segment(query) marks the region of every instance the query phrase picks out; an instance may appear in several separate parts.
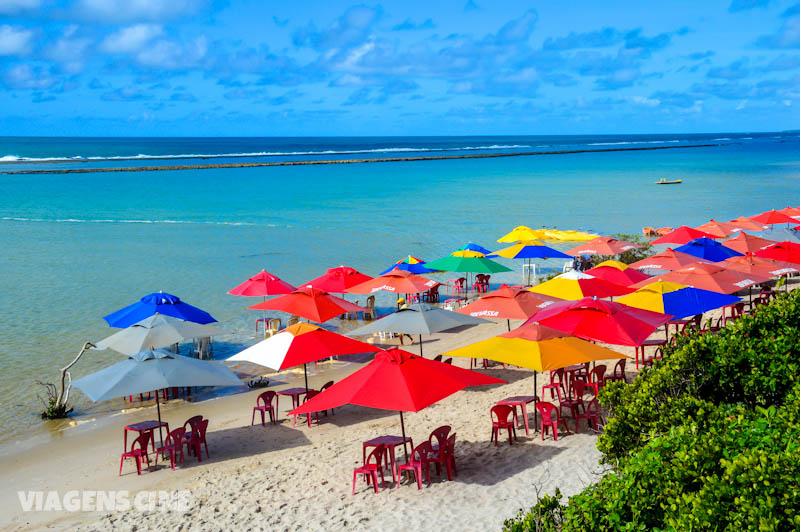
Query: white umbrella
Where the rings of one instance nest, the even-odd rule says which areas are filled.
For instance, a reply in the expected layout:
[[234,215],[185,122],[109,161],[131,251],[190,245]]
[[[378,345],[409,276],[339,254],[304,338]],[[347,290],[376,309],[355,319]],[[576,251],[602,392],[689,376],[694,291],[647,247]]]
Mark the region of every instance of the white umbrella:
[[201,338],[224,333],[224,331],[216,327],[187,321],[161,314],[155,314],[132,325],[95,344],[97,349],[111,349],[127,355],[132,355],[148,349],[167,347],[176,343],[193,338]]

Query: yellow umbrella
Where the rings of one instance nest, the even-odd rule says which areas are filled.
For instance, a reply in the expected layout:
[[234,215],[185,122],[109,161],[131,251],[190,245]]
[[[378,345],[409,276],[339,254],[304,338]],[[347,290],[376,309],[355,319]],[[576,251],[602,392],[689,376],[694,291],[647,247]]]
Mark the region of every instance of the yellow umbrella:
[[595,268],[604,267],[612,267],[618,270],[623,271],[629,268],[629,265],[626,264],[619,261],[611,260],[606,260],[596,265]]
[[459,250],[452,253],[451,255],[456,257],[477,258],[482,257],[486,257],[486,255],[480,252],[471,250]]
[[510,243],[519,242],[544,238],[545,230],[535,230],[525,226],[518,226],[510,232],[499,239],[498,242],[503,243]]
[[577,300],[587,297],[612,297],[632,293],[634,289],[619,285],[585,273],[574,271],[570,271],[528,289],[529,291],[569,300]]
[[490,255],[508,258],[516,258],[525,247],[532,246],[544,246],[544,244],[537,240],[524,240],[494,252]]

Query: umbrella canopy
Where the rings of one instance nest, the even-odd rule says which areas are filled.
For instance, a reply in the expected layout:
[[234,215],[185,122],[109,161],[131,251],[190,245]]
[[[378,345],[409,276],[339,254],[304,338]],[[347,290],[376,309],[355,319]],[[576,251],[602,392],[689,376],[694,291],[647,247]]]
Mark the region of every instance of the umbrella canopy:
[[534,240],[545,238],[545,230],[535,230],[525,226],[518,226],[508,233],[496,241],[500,243],[510,243]]
[[751,235],[742,231],[738,233],[735,237],[725,241],[725,246],[738,252],[744,254],[750,252],[755,252],[774,243],[772,240]]
[[562,252],[544,245],[540,242],[536,240],[522,241],[487,255],[489,258],[500,257],[513,259],[558,258],[572,259],[573,257]]
[[487,323],[487,320],[461,314],[423,303],[415,303],[349,332],[347,336],[358,336],[377,333],[382,331],[389,332],[413,334],[428,334],[445,331],[460,326]]
[[735,269],[749,273],[758,273],[774,277],[796,273],[800,273],[800,269],[797,265],[782,261],[759,257],[747,252],[744,256],[732,257],[723,262],[722,265],[728,268]]
[[577,271],[571,271],[559,275],[552,279],[527,289],[532,292],[547,295],[566,300],[576,300],[586,297],[612,297],[630,293],[635,290]]
[[350,288],[359,284],[372,280],[373,278],[360,272],[353,268],[344,266],[327,269],[326,273],[319,277],[305,283],[301,286],[309,286],[330,293],[344,293]]
[[732,256],[740,256],[742,254],[715,241],[707,238],[699,238],[690,241],[686,244],[675,249],[676,252],[686,253],[705,260],[715,262],[720,262]]
[[581,255],[617,255],[630,250],[644,248],[645,246],[608,237],[601,236],[569,250],[567,253],[574,256]]
[[734,296],[687,286],[670,282],[656,281],[642,287],[635,292],[619,299],[618,302],[632,307],[673,315],[675,319],[679,319],[704,313],[704,312],[738,302],[740,298]]
[[424,292],[440,284],[439,282],[403,270],[395,269],[394,270],[355,286],[350,287],[346,292],[350,293],[367,294],[371,294],[380,291],[384,291],[401,294],[410,294]]
[[460,251],[475,251],[485,255],[488,255],[491,251],[477,244],[470,241],[466,244],[457,249]]
[[[727,268],[718,264],[704,263],[697,263],[654,278],[651,281],[661,280],[726,294],[731,294],[753,285],[768,281],[770,276],[755,274],[748,274],[741,271]],[[639,289],[650,282],[645,281],[632,286]]]
[[619,261],[605,261],[586,271],[584,273],[609,282],[619,285],[626,286],[649,278],[650,276],[643,273]]
[[380,275],[384,275],[395,269],[398,269],[410,272],[410,273],[419,274],[434,273],[438,271],[425,267],[425,261],[409,255],[406,257],[396,262],[394,265],[380,273]]
[[290,412],[290,416],[325,410],[349,404],[403,412],[417,412],[446,397],[466,387],[470,386],[505,383],[505,381],[476,372],[420,357],[396,348],[377,353],[373,361]]
[[241,386],[241,381],[230,369],[217,362],[204,361],[178,355],[158,349],[140,352],[125,360],[74,381],[74,385],[80,389],[94,402],[174,387],[205,386]]
[[512,271],[511,269],[487,258],[484,254],[478,252],[466,251],[457,251],[452,254],[442,258],[427,263],[427,267],[443,271],[447,271],[469,273],[482,273],[487,274]]
[[750,220],[758,223],[771,225],[778,224],[789,223],[793,224],[797,223],[797,220],[788,215],[775,210],[769,210],[754,216],[750,216]]
[[264,270],[263,270],[236,287],[227,292],[228,294],[240,296],[253,297],[263,297],[275,295],[281,295],[290,293],[297,288]]
[[535,322],[584,339],[617,345],[639,346],[659,327],[671,320],[673,316],[632,307],[616,302],[604,301],[593,298],[585,298],[577,301],[567,301],[553,304],[531,317],[523,326]]
[[218,328],[210,325],[199,324],[159,314],[155,314],[96,343],[95,348],[100,349],[111,349],[127,355],[134,355],[145,350],[150,349],[165,347],[193,338],[209,337],[225,332]]
[[513,288],[503,284],[500,288],[481,297],[456,311],[458,313],[476,317],[507,319],[519,319],[524,320],[540,310],[560,299],[549,296],[542,296],[521,288]]
[[137,302],[102,318],[111,326],[122,328],[128,327],[156,314],[171,316],[180,319],[202,324],[212,323],[217,321],[208,313],[198,308],[181,301],[179,297],[163,292],[147,294]]
[[792,242],[781,242],[762,249],[756,252],[755,255],[759,257],[772,259],[796,264],[800,264],[800,245]]
[[744,216],[742,216],[735,219],[729,221],[728,224],[732,225],[739,228],[743,230],[752,231],[760,231],[765,230],[770,228],[767,225],[755,222]]
[[797,229],[786,226],[782,226],[762,233],[763,238],[772,241],[771,243],[788,241],[795,243],[800,243],[800,233]]
[[682,268],[698,262],[706,262],[693,255],[676,251],[671,248],[669,248],[664,251],[631,264],[629,266],[638,270],[674,270]]
[[673,243],[676,244],[685,244],[692,240],[699,238],[706,238],[715,239],[720,237],[701,230],[695,229],[684,225],[679,227],[668,233],[658,238],[652,242],[652,245]]
[[324,359],[332,356],[352,354],[373,353],[379,351],[375,346],[344,336],[309,323],[299,323],[288,327],[278,333],[255,344],[227,359],[226,362],[250,362],[280,371],[292,367]]
[[315,288],[307,287],[302,287],[292,293],[248,307],[248,309],[281,311],[313,321],[321,323],[348,312],[364,312],[364,308]]
[[703,231],[716,236],[718,238],[726,238],[731,235],[740,231],[742,229],[733,224],[724,222],[719,222],[713,219],[695,228],[698,230]]
[[629,358],[628,356],[537,323],[530,323],[511,331],[443,354],[443,356],[450,356],[472,358],[485,358],[499,362],[528,368],[537,371],[548,371],[576,364],[599,360]]
[[787,207],[779,210],[777,211],[788,216],[792,217],[796,219],[800,216],[800,208],[796,207],[787,206]]

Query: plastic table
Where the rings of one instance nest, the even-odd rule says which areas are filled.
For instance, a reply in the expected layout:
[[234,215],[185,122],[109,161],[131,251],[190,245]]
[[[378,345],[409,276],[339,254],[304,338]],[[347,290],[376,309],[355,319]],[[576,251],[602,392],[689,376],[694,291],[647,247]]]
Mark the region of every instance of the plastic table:
[[[300,396],[306,393],[311,390],[303,387],[295,387],[277,391],[276,402],[276,419],[278,414],[279,400],[279,396],[290,396],[292,400],[292,410],[300,406]],[[295,418],[296,423],[296,415]]]
[[635,347],[635,358],[636,368],[638,371],[639,365],[639,354],[641,349],[641,354],[642,362],[644,362],[645,352],[645,347],[654,346],[658,347],[666,345],[669,342],[665,339],[655,339],[651,340],[646,340],[641,344]]
[[514,413],[515,425],[518,424],[517,419],[517,407],[520,407],[522,415],[526,435],[529,435],[529,427],[527,409],[527,404],[538,400],[538,396],[513,396],[501,400],[496,403],[498,405],[505,405],[512,406]]
[[[413,452],[413,439],[407,435],[405,439],[401,436],[385,435],[374,438],[363,443],[362,450],[362,463],[365,463],[366,459],[366,451],[368,447],[376,447],[380,445],[384,445],[387,446],[389,452],[390,466],[393,481],[397,481],[397,466],[395,456],[395,446],[402,445],[408,441],[411,445]],[[406,459],[408,462],[408,454],[406,449]]]
[[169,426],[167,422],[163,421],[160,422],[156,420],[149,420],[125,426],[123,430],[124,440],[124,452],[128,452],[127,443],[127,431],[133,431],[140,435],[142,433],[147,432],[151,432],[151,441],[153,452],[155,452],[155,447],[154,430],[162,426],[166,427],[167,432],[169,433]]

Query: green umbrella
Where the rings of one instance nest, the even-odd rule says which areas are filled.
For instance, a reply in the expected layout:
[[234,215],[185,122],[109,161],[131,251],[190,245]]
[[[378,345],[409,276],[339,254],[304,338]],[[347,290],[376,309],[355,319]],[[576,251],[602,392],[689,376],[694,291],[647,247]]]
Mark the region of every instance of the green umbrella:
[[460,272],[465,273],[479,273],[486,274],[512,271],[511,269],[487,258],[484,254],[478,252],[465,250],[467,251],[458,251],[445,257],[426,263],[427,268],[444,271]]

